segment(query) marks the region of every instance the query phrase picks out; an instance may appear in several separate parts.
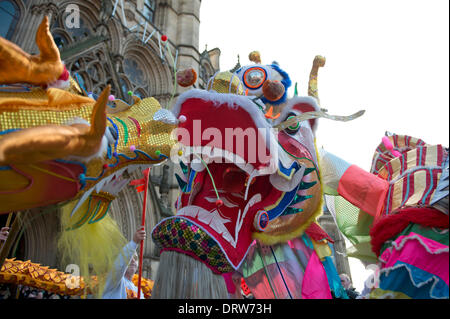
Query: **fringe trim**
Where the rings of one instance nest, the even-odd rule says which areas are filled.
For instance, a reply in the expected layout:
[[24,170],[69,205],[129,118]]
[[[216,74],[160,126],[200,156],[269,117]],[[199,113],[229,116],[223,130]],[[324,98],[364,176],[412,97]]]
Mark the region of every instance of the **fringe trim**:
[[[412,240],[417,240],[426,251],[431,255],[436,255],[444,253],[449,253],[449,247],[438,249],[435,251],[431,251],[420,235],[416,234],[415,234],[403,238],[399,244],[397,242],[393,241],[392,243],[392,247],[387,248],[386,251],[388,251],[390,255],[391,253],[392,255],[392,250],[395,249],[399,251],[403,248],[407,241]],[[383,263],[387,263],[387,260],[384,260],[380,255],[379,260],[379,261]]]
[[215,275],[201,262],[184,254],[181,254],[174,251],[165,251],[160,258],[160,263],[152,292],[151,299],[228,299],[228,291],[224,279],[221,275]]
[[444,281],[435,275],[432,275],[429,279],[421,282],[416,283],[416,282],[413,277],[411,271],[406,264],[397,264],[399,265],[394,265],[393,267],[381,269],[380,271],[380,275],[384,273],[385,273],[387,277],[391,271],[394,271],[398,269],[405,268],[408,272],[410,280],[411,283],[418,289],[427,284],[430,282],[434,281],[433,285],[432,286],[429,291],[429,296],[434,299],[446,299],[450,298],[447,296],[441,297],[433,296],[433,292],[435,288],[439,281]]

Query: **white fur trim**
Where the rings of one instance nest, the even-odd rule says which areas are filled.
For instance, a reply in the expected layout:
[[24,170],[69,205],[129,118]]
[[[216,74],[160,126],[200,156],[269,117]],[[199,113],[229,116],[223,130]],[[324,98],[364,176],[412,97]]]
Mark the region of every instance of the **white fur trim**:
[[197,98],[206,101],[212,101],[216,107],[223,107],[224,104],[227,104],[231,112],[240,108],[249,114],[257,128],[265,129],[266,136],[263,136],[267,147],[270,151],[274,160],[273,167],[277,167],[278,163],[278,150],[279,146],[274,134],[272,132],[272,127],[266,120],[260,109],[253,103],[249,97],[232,94],[226,94],[196,89],[192,89],[180,95],[176,103],[172,109],[172,112],[177,119],[178,117],[183,103],[189,99]]
[[52,88],[65,89],[70,87],[70,80],[65,81],[61,80],[57,80],[53,82],[49,84],[48,83],[48,88]]
[[407,266],[406,264],[399,264],[389,268],[385,268],[380,270],[380,275],[385,272],[387,277],[388,276],[390,272],[401,268],[405,268],[408,272],[410,280],[410,281],[416,288],[420,288],[430,282],[433,282],[432,286],[430,289],[429,294],[430,292],[430,297],[434,299],[448,299],[448,297],[444,297],[440,298],[435,296],[433,296],[433,292],[438,282],[443,280],[438,277],[434,275],[427,280],[419,282],[416,283],[416,282],[413,277],[411,271]]
[[[412,240],[417,240],[419,243],[429,254],[436,255],[444,253],[449,253],[449,247],[439,249],[433,252],[429,248],[423,241],[421,237],[417,234],[416,234],[402,238],[400,242],[398,243],[395,241],[391,242],[392,246],[387,249],[391,255],[393,249],[399,251],[403,248],[407,241]],[[379,260],[383,263],[387,263],[387,260],[384,260],[380,255]]]
[[[72,160],[79,161],[84,163],[88,163],[91,160],[95,158],[104,158],[104,153],[105,155],[107,151],[108,141],[106,134],[104,134],[102,138],[101,145],[98,151],[95,153],[87,157],[73,156],[69,156],[64,159],[68,160]],[[86,120],[82,118],[78,117],[74,117],[66,122],[65,125],[81,124],[90,125],[90,123]]]

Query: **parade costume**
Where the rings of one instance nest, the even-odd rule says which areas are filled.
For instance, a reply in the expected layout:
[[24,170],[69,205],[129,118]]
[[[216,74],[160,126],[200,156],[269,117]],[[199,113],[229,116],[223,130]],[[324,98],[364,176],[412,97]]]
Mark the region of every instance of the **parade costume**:
[[[363,111],[347,117],[331,115],[319,107],[317,96],[317,71],[324,63],[324,58],[317,56],[312,67],[309,91],[312,95],[287,98],[286,92],[291,83],[288,74],[276,64],[262,65],[258,54],[253,53],[251,57],[256,64],[240,68],[236,73],[218,72],[209,80],[206,90],[193,89],[181,94],[166,120],[178,119],[180,173],[177,177],[181,190],[176,205],[176,216],[164,219],[153,229],[152,238],[161,248],[161,263],[155,282],[152,298],[203,298],[226,297],[225,286],[229,294],[234,294],[236,285],[231,278],[237,273],[242,275],[252,294],[258,298],[331,298],[331,290],[338,297],[346,297],[333,262],[332,240],[315,221],[322,212],[322,187],[318,155],[315,144],[315,132],[319,117],[347,121],[360,116]],[[249,141],[230,142],[230,129],[235,135],[248,134]]]
[[373,159],[370,173],[335,157],[325,154],[325,166],[333,166],[334,172],[341,171],[337,176],[328,175],[329,184],[338,185],[337,192],[340,196],[327,196],[327,204],[335,216],[338,225],[343,233],[355,245],[351,250],[352,255],[367,263],[377,263],[379,269],[376,271],[370,298],[449,299],[449,264],[448,169],[449,165],[448,149],[440,145],[428,145],[422,140],[407,135],[387,134],[376,149]]
[[[368,261],[376,260],[381,267],[378,287],[371,292],[371,297],[448,298],[448,149],[406,136],[389,135],[377,149],[370,174],[317,148],[315,136],[319,118],[349,121],[362,115],[363,111],[347,116],[330,115],[319,103],[317,87],[318,70],[326,61],[319,55],[313,60],[307,96],[288,97],[287,90],[292,84],[288,74],[276,63],[264,66],[258,53],[252,52],[249,59],[255,63],[240,68],[235,72],[217,72],[208,82],[205,90],[191,89],[179,95],[171,111],[161,108],[157,99],[133,97],[134,103],[130,105],[111,96],[109,86],[98,96],[88,92],[66,70],[49,30],[48,18],[44,18],[36,33],[36,42],[41,54],[32,56],[0,37],[0,214],[52,206],[60,212],[61,230],[58,239],[58,248],[64,263],[75,263],[80,266],[84,287],[96,296],[101,296],[110,283],[105,276],[90,277],[90,273],[111,274],[126,242],[115,221],[107,214],[111,202],[126,184],[121,178],[122,173],[146,168],[170,158],[180,164],[177,178],[181,191],[176,203],[176,215],[160,221],[152,231],[152,239],[161,248],[161,257],[152,298],[227,298],[234,294],[239,275],[254,298],[347,298],[335,268],[333,241],[317,222],[324,204],[323,195],[341,230],[355,245],[353,255]],[[30,285],[76,294],[64,274],[36,264],[7,259],[0,274],[6,283],[20,278]],[[179,86],[188,87],[195,83],[197,75],[193,68],[176,73]],[[149,170],[143,179],[134,181],[138,191],[146,188]],[[178,136],[178,144],[171,134],[175,128]],[[149,288],[144,280],[144,294]]]

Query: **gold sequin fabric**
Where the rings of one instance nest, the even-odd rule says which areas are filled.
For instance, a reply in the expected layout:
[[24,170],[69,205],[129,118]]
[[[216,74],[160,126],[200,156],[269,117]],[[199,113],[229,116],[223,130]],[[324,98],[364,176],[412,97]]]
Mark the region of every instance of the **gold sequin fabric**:
[[75,118],[81,118],[89,122],[95,101],[91,99],[73,94],[67,91],[56,89],[52,89],[48,92],[41,89],[34,89],[29,92],[0,92],[0,131],[15,129],[22,129],[41,125],[54,124],[65,124]]
[[[13,259],[6,259],[0,270],[0,283],[21,284],[39,289],[43,289],[49,292],[65,295],[81,295],[87,293],[92,293],[86,285],[82,277],[72,276],[63,272],[29,261],[22,261]],[[93,276],[93,283],[96,284],[96,278]]]
[[242,83],[237,76],[232,73],[227,71],[228,72],[221,72],[212,77],[208,83],[207,90],[213,90],[219,93],[230,93],[234,94],[243,95],[244,93],[244,88]]

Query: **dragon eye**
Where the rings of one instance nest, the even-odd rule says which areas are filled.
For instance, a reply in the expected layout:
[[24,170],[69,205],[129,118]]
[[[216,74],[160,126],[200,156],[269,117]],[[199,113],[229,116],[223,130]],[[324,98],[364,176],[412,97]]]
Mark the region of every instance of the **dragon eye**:
[[[298,120],[295,124],[288,126],[285,130],[288,134],[293,135],[297,133],[301,126],[299,121]],[[292,118],[296,117],[296,114],[291,112],[292,113],[289,113],[285,121],[286,121]]]
[[248,88],[253,89],[257,89],[262,86],[267,77],[267,73],[266,72],[263,68],[259,67],[253,67],[246,70],[243,76],[243,79],[244,83]]

